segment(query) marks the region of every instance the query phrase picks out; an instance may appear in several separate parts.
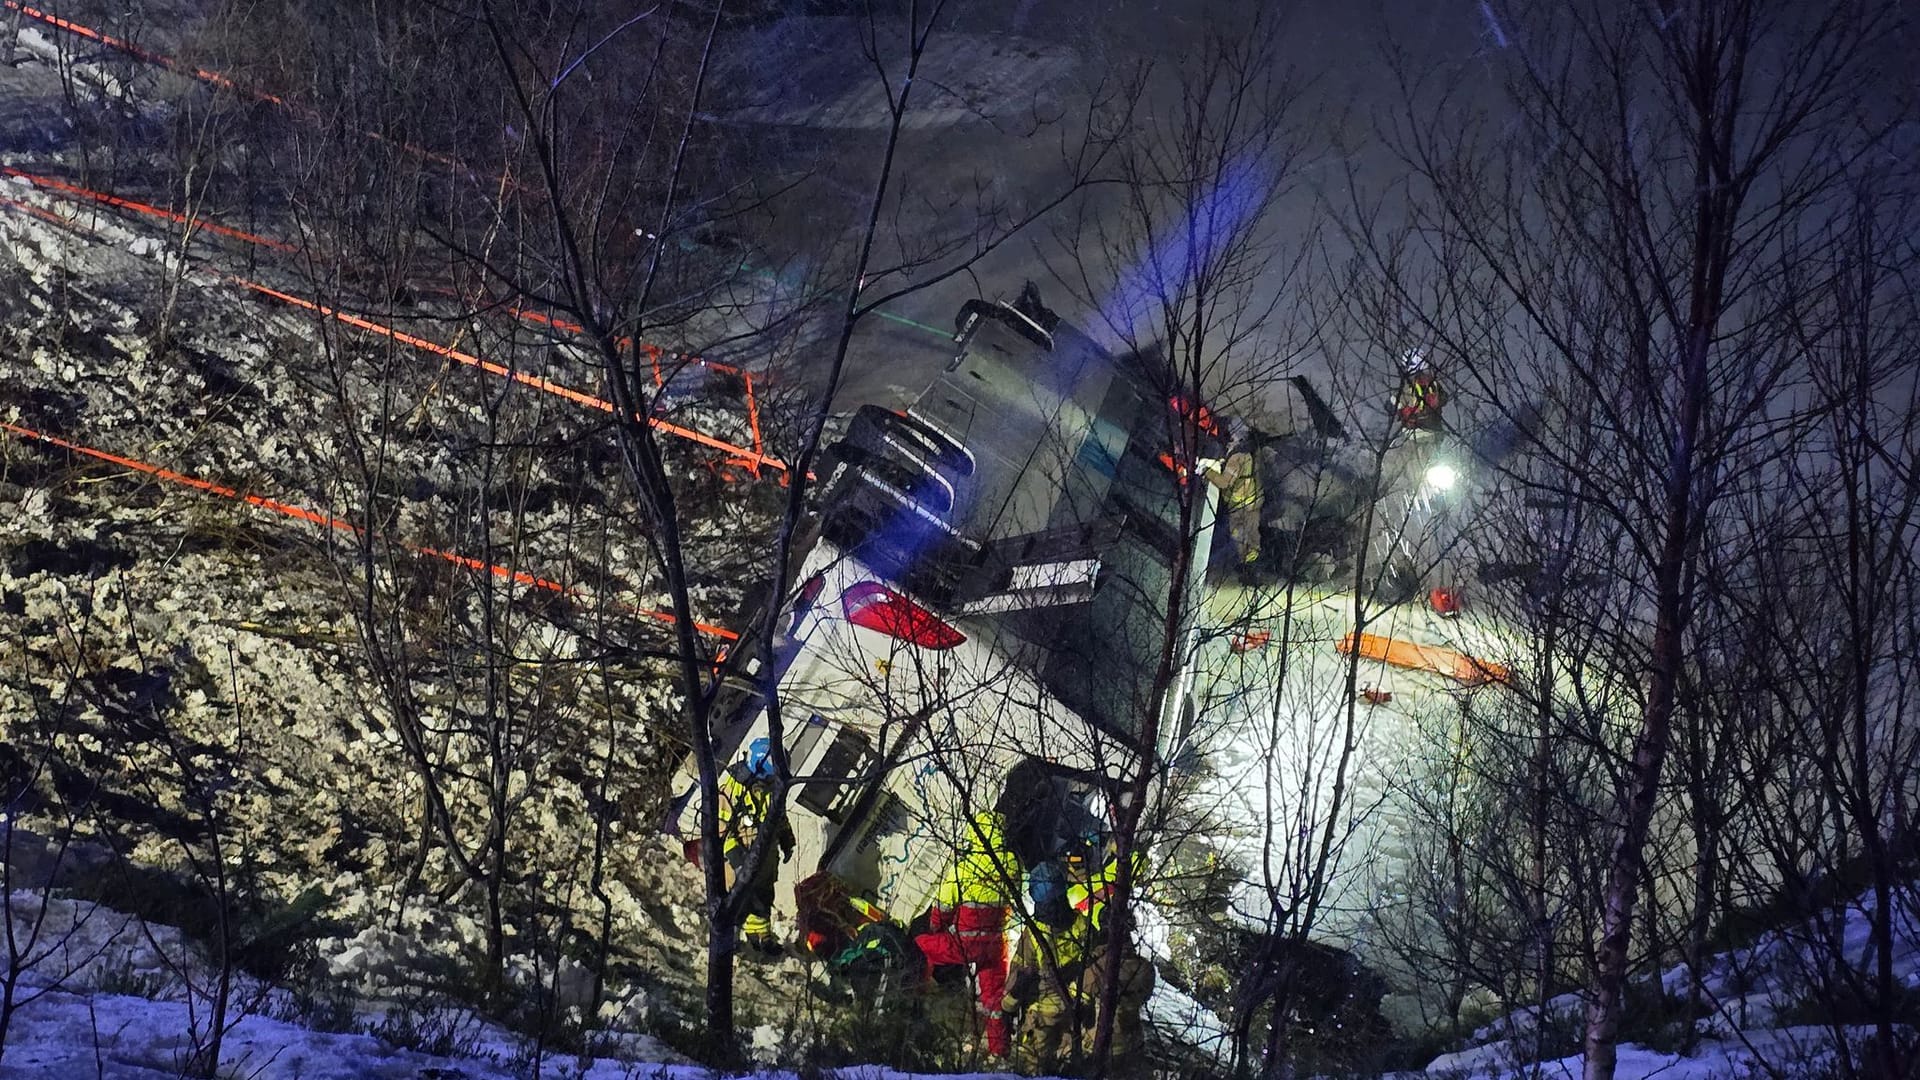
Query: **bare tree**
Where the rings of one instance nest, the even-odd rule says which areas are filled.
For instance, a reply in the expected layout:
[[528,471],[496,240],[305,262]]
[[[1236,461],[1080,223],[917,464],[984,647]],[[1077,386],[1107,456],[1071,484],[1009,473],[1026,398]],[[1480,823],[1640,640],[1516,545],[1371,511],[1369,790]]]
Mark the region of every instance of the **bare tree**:
[[[1913,844],[1909,808],[1915,796],[1912,655],[1916,596],[1911,544],[1920,494],[1910,462],[1915,438],[1912,390],[1903,375],[1916,333],[1910,231],[1914,193],[1875,167],[1850,184],[1850,201],[1829,221],[1830,244],[1800,268],[1806,283],[1789,301],[1794,338],[1808,359],[1810,404],[1817,411],[1800,454],[1782,467],[1783,483],[1751,498],[1750,526],[1771,541],[1755,553],[1759,571],[1731,595],[1743,624],[1760,636],[1766,666],[1755,686],[1766,694],[1779,746],[1744,773],[1769,802],[1794,807],[1797,821],[1764,821],[1762,849],[1784,854],[1780,892],[1796,899],[1782,914],[1807,923],[1803,943],[1814,963],[1807,980],[1836,1019],[1832,1037],[1847,1075],[1892,1076],[1910,1055],[1895,1015],[1896,920],[1906,905]],[[1858,1056],[1838,1018],[1864,1013],[1873,1025],[1873,1044]],[[1868,924],[1868,949],[1863,959],[1835,946],[1856,916]]]
[[[732,889],[727,888],[717,814],[720,766],[714,749],[716,690],[755,649],[733,648],[726,659],[698,634],[694,584],[704,575],[688,536],[689,506],[655,422],[662,403],[649,341],[660,334],[686,340],[682,321],[710,307],[716,286],[673,258],[673,238],[690,235],[718,198],[694,183],[715,173],[713,133],[698,120],[716,61],[724,6],[670,5],[619,25],[598,23],[583,10],[556,16],[551,25],[568,29],[537,45],[505,11],[489,8],[476,14],[494,53],[514,142],[508,153],[512,214],[531,228],[515,237],[522,248],[480,261],[492,286],[515,301],[553,310],[580,328],[578,337],[612,408],[608,434],[638,513],[640,532],[673,616],[672,669],[699,783],[701,852],[710,934],[707,954],[706,1025],[711,1045],[723,1053],[733,1037],[733,958],[749,882],[770,855],[792,781],[776,687],[760,688],[770,716],[777,774],[770,821]],[[1010,214],[986,209],[957,236],[926,246],[898,231],[913,209],[900,168],[901,146],[918,99],[920,66],[951,16],[945,3],[912,4],[899,21],[870,12],[849,48],[864,57],[882,94],[885,123],[845,256],[825,271],[816,308],[825,346],[779,465],[787,495],[769,531],[771,559],[754,573],[768,580],[769,613],[783,609],[795,573],[810,477],[856,328],[884,303],[961,273],[1041,213],[1068,197],[1092,176],[1112,135],[1098,122],[1062,137],[1071,176],[1055,196]],[[638,86],[610,87],[582,73],[627,56],[649,73]],[[775,628],[771,619],[747,630],[746,641],[771,647]],[[448,243],[469,258],[484,254],[456,234]],[[626,148],[625,156],[595,154],[594,146]]]
[[[1875,46],[1899,15],[1886,5],[1858,4],[1808,14],[1776,4],[1714,2],[1525,11],[1488,7],[1500,53],[1498,93],[1513,119],[1501,127],[1458,118],[1456,91],[1435,112],[1409,111],[1394,140],[1417,180],[1416,226],[1452,285],[1449,309],[1434,314],[1433,329],[1489,402],[1511,418],[1544,401],[1600,432],[1611,475],[1584,470],[1551,425],[1525,433],[1526,449],[1557,465],[1563,480],[1542,486],[1593,508],[1629,545],[1646,590],[1630,605],[1644,637],[1645,699],[1634,711],[1632,749],[1614,787],[1613,829],[1585,1035],[1587,1076],[1611,1077],[1649,832],[1658,810],[1695,623],[1703,548],[1717,505],[1730,488],[1753,481],[1762,446],[1794,422],[1786,391],[1805,370],[1782,321],[1768,317],[1805,226],[1827,212],[1846,169],[1882,139],[1888,127],[1861,95]],[[1435,87],[1406,79],[1409,96]],[[1576,396],[1547,397],[1557,382]]]
[[[1337,571],[1354,587],[1354,630],[1364,629],[1381,563],[1368,561],[1382,488],[1387,412],[1367,415],[1368,433],[1347,450],[1366,463],[1329,467],[1325,437],[1295,417],[1284,421],[1285,479],[1262,493],[1271,516],[1285,499],[1298,502],[1294,532],[1258,538],[1265,512],[1240,489],[1274,483],[1254,438],[1235,446],[1227,470],[1208,458],[1245,433],[1220,430],[1213,417],[1260,412],[1319,340],[1310,276],[1316,239],[1286,232],[1286,208],[1313,202],[1298,180],[1317,152],[1303,115],[1302,78],[1279,62],[1285,20],[1266,8],[1249,7],[1210,28],[1193,53],[1172,71],[1160,107],[1149,108],[1122,162],[1123,190],[1107,205],[1090,202],[1061,238],[1070,255],[1058,272],[1095,314],[1099,328],[1131,350],[1160,358],[1172,460],[1196,469],[1181,485],[1172,531],[1181,538],[1232,530],[1230,562],[1260,560],[1283,586],[1223,586],[1202,610],[1199,568],[1182,558],[1139,599],[1159,637],[1144,648],[1130,708],[1142,756],[1128,768],[1118,818],[1114,910],[1125,913],[1134,895],[1135,856],[1160,841],[1181,786],[1170,782],[1170,756],[1211,746],[1201,731],[1231,732],[1224,741],[1260,747],[1252,762],[1215,762],[1240,792],[1265,793],[1254,804],[1190,809],[1266,823],[1244,855],[1256,902],[1242,916],[1267,924],[1272,970],[1236,1009],[1242,1055],[1255,1009],[1272,1017],[1260,1055],[1266,1069],[1283,1072],[1289,1058],[1287,1022],[1300,971],[1280,954],[1304,955],[1369,800],[1353,789],[1366,712],[1356,697],[1357,653],[1335,677],[1302,658],[1328,639],[1307,588],[1294,585],[1325,552],[1309,550],[1306,523],[1319,519],[1356,540]],[[1096,1074],[1107,1069],[1120,985],[1103,986],[1090,1063]],[[1254,633],[1266,653],[1219,665],[1201,654]],[[1216,475],[1230,504],[1217,521],[1202,473]],[[1125,915],[1108,922],[1109,949],[1122,949]],[[1240,583],[1240,567],[1215,568],[1224,583]],[[1194,637],[1195,625],[1225,628],[1216,636]],[[1197,665],[1202,686],[1186,685]],[[1206,402],[1209,413],[1180,404]]]

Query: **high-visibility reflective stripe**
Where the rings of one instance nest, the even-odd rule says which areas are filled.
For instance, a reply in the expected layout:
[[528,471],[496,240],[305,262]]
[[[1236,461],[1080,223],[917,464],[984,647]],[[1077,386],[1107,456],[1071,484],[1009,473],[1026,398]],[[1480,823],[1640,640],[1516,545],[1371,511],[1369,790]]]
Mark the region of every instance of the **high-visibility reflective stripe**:
[[[0,431],[126,468],[172,484],[237,501],[287,517],[355,535],[364,535],[364,530],[351,521],[186,474],[131,457],[106,451],[5,421],[0,421]],[[432,547],[400,543],[395,545],[414,553],[581,600],[591,600],[590,596],[575,588],[524,571]],[[738,640],[737,632],[695,621],[695,630],[727,640]],[[630,613],[671,624],[677,621],[673,614],[649,609],[627,608]]]

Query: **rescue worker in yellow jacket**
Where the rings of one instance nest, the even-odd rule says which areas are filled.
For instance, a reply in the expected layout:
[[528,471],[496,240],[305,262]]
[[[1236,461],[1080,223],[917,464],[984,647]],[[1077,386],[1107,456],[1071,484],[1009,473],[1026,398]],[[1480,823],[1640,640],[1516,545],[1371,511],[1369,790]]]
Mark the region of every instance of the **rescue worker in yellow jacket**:
[[950,966],[970,967],[976,986],[988,1053],[1004,1058],[1010,1051],[1010,1035],[1004,1010],[1008,964],[1005,929],[1013,894],[1022,878],[1020,866],[1007,844],[1004,816],[990,811],[975,814],[960,838],[955,862],[939,886],[928,914],[928,931],[913,939],[927,961],[926,978],[931,979],[935,969]]
[[1411,431],[1439,431],[1442,427],[1442,408],[1445,402],[1445,395],[1435,371],[1427,359],[1423,350],[1413,349],[1404,354],[1401,361],[1403,379],[1401,391],[1396,400],[1396,414],[1402,426]]
[[[1103,929],[1105,909],[1118,887],[1119,857],[1113,845],[1110,841],[1105,847],[1106,861],[1102,866],[1068,888],[1067,898],[1074,910],[1087,920],[1093,930]],[[1132,867],[1131,880],[1137,884],[1146,870],[1146,858],[1140,850],[1134,850],[1130,860]]]
[[[720,817],[727,886],[731,891],[744,868],[753,843],[770,816],[774,766],[767,737],[753,740],[745,756],[723,772],[720,784]],[[746,943],[764,955],[777,955],[782,950],[773,933],[770,919],[778,871],[776,861],[766,856],[748,885],[741,931]],[[794,851],[795,839],[790,827],[784,826],[777,840],[784,862]]]

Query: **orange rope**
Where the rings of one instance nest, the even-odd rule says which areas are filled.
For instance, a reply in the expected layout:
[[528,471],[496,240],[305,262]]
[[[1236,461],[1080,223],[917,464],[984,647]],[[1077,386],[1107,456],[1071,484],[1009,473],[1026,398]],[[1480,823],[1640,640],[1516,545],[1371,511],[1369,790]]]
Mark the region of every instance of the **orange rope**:
[[[321,314],[358,328],[569,400],[582,406],[610,413],[614,408],[611,402],[538,376],[531,375],[404,332],[247,279],[229,276],[231,282],[282,302]],[[745,461],[784,471],[787,465],[776,459],[659,418],[647,418],[648,424],[658,430],[723,452]]]
[[759,413],[756,396],[751,375],[744,372],[740,375],[743,382],[745,399],[748,415],[749,427],[753,443],[753,449],[756,454],[764,453],[764,444],[759,422]]
[[[675,357],[720,373],[737,376],[741,381],[743,397],[753,444],[751,450],[753,458],[761,458],[765,449],[759,422],[759,412],[756,393],[751,374],[737,367],[696,357],[679,357],[676,353]],[[585,334],[585,328],[576,323],[514,305],[507,310],[522,320],[576,335]],[[657,388],[663,386],[665,381],[660,365],[663,350],[653,345],[642,345],[650,358]],[[762,460],[743,459],[738,462],[758,477]],[[632,347],[632,337],[616,338],[616,344],[622,349]]]
[[28,173],[13,167],[0,166],[0,176],[23,179],[34,185],[72,197],[85,199],[155,217],[284,252],[296,251],[294,246],[285,242],[225,226],[204,217],[192,218],[175,211],[88,189],[53,178]]
[[[655,345],[644,344],[640,347],[651,355],[655,367],[656,381],[662,380],[657,363],[662,356],[674,359],[683,359],[691,363],[722,373],[745,377],[745,373],[738,368],[727,364],[679,354],[668,354]],[[550,327],[570,334],[583,335],[587,332],[582,325],[570,321],[516,306],[507,310],[522,320]],[[634,340],[630,337],[616,338],[616,345],[624,349],[632,346]]]
[[[360,328],[562,397],[589,408],[612,412],[612,403],[543,378],[527,375],[397,330],[243,278],[229,277],[230,281],[283,302],[318,312]],[[758,421],[758,410],[750,378],[733,366],[689,358],[694,362],[722,372],[737,374],[744,380],[749,425],[755,446],[748,449],[655,417],[649,423],[657,429],[731,455],[757,476],[762,466],[784,471],[785,464],[765,454]],[[182,224],[190,219],[173,211],[0,165],[0,176],[16,177],[51,191]],[[292,244],[225,226],[204,218],[198,221],[197,228],[281,251],[294,251]],[[574,334],[584,331],[579,325],[520,308],[512,308],[516,316]],[[0,204],[16,207],[60,224],[72,224],[36,206],[0,197]],[[661,378],[657,362],[662,353],[657,346],[643,346],[653,357],[657,382]]]
[[[137,59],[198,80],[221,89],[280,106],[314,123],[324,119],[312,108],[294,104],[279,96],[241,84],[218,72],[189,65],[168,56],[142,48],[84,25],[20,3],[15,0],[0,0],[0,6],[47,25],[122,52]],[[361,131],[364,137],[387,143],[423,159],[461,169],[467,168],[458,159],[411,144],[397,141],[373,131]]]
[[[100,460],[180,486],[240,502],[281,515],[339,531],[360,535],[365,531],[348,520],[201,479],[137,459],[94,448],[1,420],[0,429],[21,438],[38,441],[67,451]],[[403,548],[417,555],[438,559],[469,569],[580,600],[591,599],[579,590],[528,572],[431,547],[401,544]],[[695,630],[728,641],[739,640],[737,632],[695,621]],[[678,620],[671,613],[618,605],[634,614],[671,624]]]
[[90,237],[93,230],[77,221],[62,216],[54,212],[26,202],[0,196],[0,205],[28,213],[67,229],[84,230]]
[[91,40],[139,59],[200,80],[209,84],[277,104],[285,104],[281,99],[272,95],[242,87],[227,77],[205,69],[189,67],[171,58],[144,49],[86,26],[19,3],[14,0],[0,0],[4,7],[63,31]]

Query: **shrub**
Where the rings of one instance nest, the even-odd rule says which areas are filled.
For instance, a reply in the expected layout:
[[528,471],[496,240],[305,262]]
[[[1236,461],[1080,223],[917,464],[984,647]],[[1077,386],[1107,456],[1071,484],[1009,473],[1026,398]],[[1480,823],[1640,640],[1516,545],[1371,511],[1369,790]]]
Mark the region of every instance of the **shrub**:
[[393,1045],[432,1056],[477,1056],[480,1048],[483,1024],[476,1013],[445,995],[429,991],[410,993],[395,1001],[377,1021],[360,1025],[359,1032],[379,1038]]

